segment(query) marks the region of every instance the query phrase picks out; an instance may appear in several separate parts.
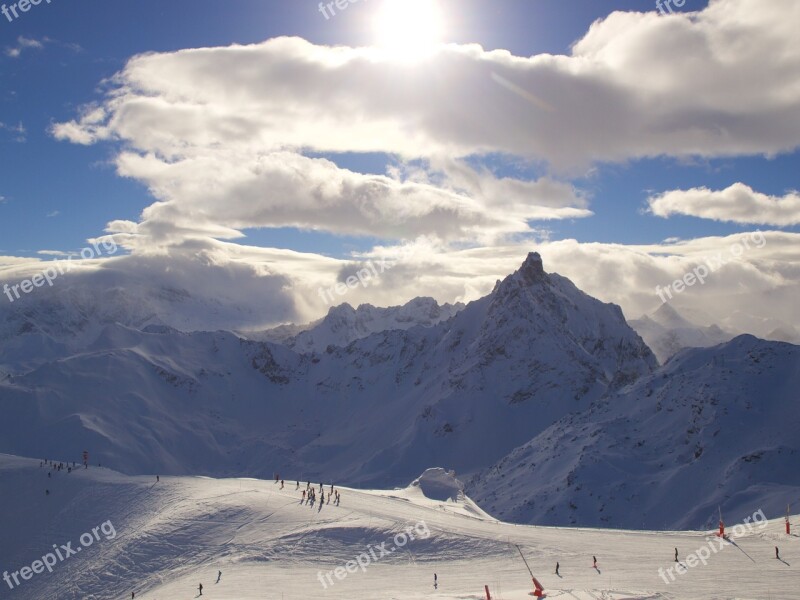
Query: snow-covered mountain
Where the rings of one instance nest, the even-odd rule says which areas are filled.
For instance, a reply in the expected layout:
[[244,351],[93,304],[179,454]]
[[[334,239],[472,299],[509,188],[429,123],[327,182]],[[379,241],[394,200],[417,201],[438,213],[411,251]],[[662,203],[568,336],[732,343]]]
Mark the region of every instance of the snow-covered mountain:
[[[589,448],[606,457],[614,446],[665,436],[663,420],[678,437],[682,427],[666,418],[674,414],[666,408],[647,420],[648,392],[674,404],[673,411],[688,418],[693,412],[678,408],[706,385],[722,405],[742,390],[769,390],[770,402],[784,403],[782,387],[769,387],[760,372],[742,368],[728,375],[713,365],[693,370],[692,353],[681,354],[660,370],[652,352],[626,322],[620,308],[589,297],[560,275],[545,273],[540,257],[534,252],[515,273],[498,282],[492,293],[444,319],[442,309],[425,300],[385,312],[369,307],[341,311],[366,326],[352,334],[337,328],[337,310],[308,331],[309,346],[296,347],[302,333],[286,332],[281,344],[245,339],[228,332],[182,332],[159,323],[141,327],[107,323],[81,348],[54,346],[49,357],[31,347],[29,364],[11,363],[0,386],[0,451],[32,457],[89,451],[99,461],[127,473],[197,474],[271,477],[275,471],[296,473],[304,479],[332,479],[352,485],[387,487],[405,484],[431,465],[443,465],[467,478],[482,506],[513,519],[568,523],[610,525],[632,522],[631,497],[618,493],[620,481],[646,482],[639,475],[655,467],[643,454],[590,467]],[[735,456],[751,456],[763,448],[743,430],[750,422],[725,421],[731,432],[726,452],[703,452],[697,460],[720,490],[696,486],[706,495],[675,497],[671,488],[654,486],[643,506],[653,506],[663,495],[673,493],[674,503],[659,513],[635,514],[649,524],[674,526],[705,515],[691,507],[740,492],[741,479],[714,479]],[[793,456],[783,449],[762,479],[756,472],[750,491],[753,502],[779,496],[770,481],[795,494],[795,480],[777,465]],[[789,377],[796,347],[765,342],[762,361],[767,373],[780,371]],[[603,504],[593,504],[578,494],[578,514],[569,507],[575,484],[596,495],[592,476],[617,483],[617,488],[603,488]],[[751,351],[740,344],[721,351],[733,362],[747,361]],[[786,430],[782,417],[768,413],[763,424]],[[724,413],[703,408],[703,417],[723,422]],[[575,479],[561,459],[571,463],[587,481]],[[23,333],[2,346],[23,344]],[[546,459],[553,462],[543,473],[536,466]],[[686,475],[680,482],[692,489],[695,480]],[[390,329],[368,333],[389,322]],[[612,408],[616,420],[604,422]],[[793,448],[788,437],[782,447]]]
[[701,348],[714,346],[729,341],[738,334],[723,329],[716,325],[702,326],[688,319],[668,303],[664,303],[653,313],[628,322],[653,351],[659,360],[663,364],[684,348]]
[[653,371],[656,358],[626,323],[619,308],[588,297],[562,276],[545,274],[539,255],[531,254],[519,271],[499,283],[490,295],[467,306],[450,319],[430,326],[379,332],[344,346],[328,346],[324,352],[298,353],[283,345],[242,340],[229,333],[184,333],[158,325],[139,329],[110,324],[85,350],[14,375],[0,385],[0,403],[9,417],[0,424],[0,450],[26,455],[52,453],[67,448],[91,446],[104,461],[126,472],[152,472],[271,475],[274,470],[290,468],[316,474],[328,473],[351,483],[394,485],[439,462],[462,472],[486,468],[563,416],[586,409],[604,394]]
[[[180,263],[173,273],[161,273],[155,268],[146,268],[147,262],[140,270],[115,271],[111,266],[85,274],[78,271],[66,274],[52,287],[45,286],[12,303],[0,295],[0,372],[15,373],[24,372],[49,360],[63,359],[82,351],[98,337],[106,327],[118,325],[140,330],[150,325],[166,326],[181,331],[209,331],[259,325],[265,322],[264,307],[242,305],[229,290],[215,288],[201,289],[203,278],[196,264]],[[293,308],[276,293],[282,281],[267,277],[254,282],[242,276],[236,284],[252,293],[252,297],[268,297],[274,315],[293,315]]]
[[719,506],[724,506],[737,519],[759,508],[776,512],[800,496],[800,440],[796,428],[800,415],[796,391],[800,385],[800,347],[744,335],[716,348],[684,350],[660,370],[594,404],[589,411],[565,417],[470,482],[468,491],[488,512],[505,520],[551,524],[611,525],[628,528],[714,526]]
[[713,318],[704,312],[682,308],[680,311],[668,303],[664,303],[653,313],[628,322],[639,334],[663,364],[680,351],[686,348],[704,348],[718,345],[729,341],[746,332],[737,329],[729,323],[745,323],[747,333],[769,340],[800,344],[800,334],[795,327],[776,319],[760,319],[740,312],[721,319],[719,325],[713,322]]
[[406,330],[418,325],[429,327],[433,325],[449,319],[465,307],[463,303],[439,305],[433,298],[418,297],[404,305],[385,308],[364,304],[355,309],[347,303],[331,308],[325,318],[304,326],[286,325],[261,332],[244,332],[243,335],[249,339],[282,343],[300,353],[323,352],[330,346],[344,347],[356,340],[364,338],[372,334],[392,330]]

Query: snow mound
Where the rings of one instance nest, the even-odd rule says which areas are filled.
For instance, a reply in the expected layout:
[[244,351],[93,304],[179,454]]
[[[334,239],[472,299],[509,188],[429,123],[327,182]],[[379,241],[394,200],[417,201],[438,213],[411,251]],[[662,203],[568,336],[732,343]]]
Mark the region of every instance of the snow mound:
[[457,502],[463,499],[463,485],[455,476],[454,470],[449,472],[442,468],[432,468],[426,470],[420,477],[411,483],[411,487],[417,487],[426,498],[442,502],[450,501]]

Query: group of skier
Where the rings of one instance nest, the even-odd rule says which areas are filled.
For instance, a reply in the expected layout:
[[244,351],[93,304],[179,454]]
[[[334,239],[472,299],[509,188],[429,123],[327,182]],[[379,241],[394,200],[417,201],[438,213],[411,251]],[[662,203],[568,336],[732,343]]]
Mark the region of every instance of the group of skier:
[[[48,479],[52,478],[53,474],[65,471],[68,473],[72,473],[72,471],[77,469],[77,463],[73,462],[71,466],[68,462],[56,462],[46,459],[40,462],[39,468],[43,468],[47,467],[48,469],[47,475]],[[46,496],[50,496],[50,490],[46,488],[45,492]],[[88,468],[87,464],[84,468]]]
[[[301,504],[306,503],[312,506],[317,502],[317,490],[311,486],[310,481],[309,481],[305,490],[302,491]],[[339,506],[340,502],[340,495],[339,491],[335,489],[333,484],[331,484],[327,498],[327,504],[331,504],[332,499],[335,506]],[[319,486],[320,504],[320,511],[322,506],[326,504],[326,497],[323,484],[321,482]],[[299,481],[297,481],[296,490],[299,489]]]
[[[61,471],[65,469],[70,472],[75,468],[77,463],[74,460],[71,466],[67,463],[62,462],[56,463],[47,459],[43,460],[45,461],[40,461],[40,468],[47,466],[52,470]],[[88,468],[88,465],[85,465],[85,468]]]

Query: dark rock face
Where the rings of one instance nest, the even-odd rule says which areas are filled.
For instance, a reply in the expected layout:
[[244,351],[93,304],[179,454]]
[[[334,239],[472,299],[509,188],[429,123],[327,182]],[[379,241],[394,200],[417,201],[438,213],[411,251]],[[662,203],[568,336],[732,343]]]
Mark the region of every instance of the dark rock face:
[[542,259],[538,252],[531,252],[528,255],[520,270],[524,283],[529,285],[542,279],[545,275]]

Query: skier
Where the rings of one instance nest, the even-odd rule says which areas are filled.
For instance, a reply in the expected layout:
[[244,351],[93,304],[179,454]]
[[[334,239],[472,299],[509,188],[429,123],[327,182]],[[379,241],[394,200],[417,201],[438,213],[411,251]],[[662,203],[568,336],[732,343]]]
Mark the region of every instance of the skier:
[[199,596],[202,596],[203,594],[203,586],[201,582],[199,585]]
[[677,563],[679,562],[678,555],[678,549],[676,548],[674,549],[675,555],[674,561]]
[[49,496],[50,494],[49,489],[46,489],[46,496]]
[[282,479],[280,483],[280,488],[281,490],[284,489],[284,480]]
[[131,599],[133,600],[135,597],[135,592],[131,592]]
[[216,583],[219,583],[221,578],[222,573],[220,569],[218,572],[218,577]]
[[560,576],[559,569],[560,569],[560,565],[558,561],[556,564],[555,573],[558,576]]
[[160,477],[161,476],[157,475],[157,483],[160,482]]
[[296,490],[300,489],[299,488],[299,480],[297,480]]
[[593,556],[593,568],[597,569],[597,560],[595,556]]
[[304,490],[302,493],[302,499],[301,503],[304,503],[306,499],[306,493]]
[[434,589],[438,589],[438,577],[436,573],[434,573]]
[[780,560],[779,549],[776,545],[775,550],[775,555],[776,559]]

